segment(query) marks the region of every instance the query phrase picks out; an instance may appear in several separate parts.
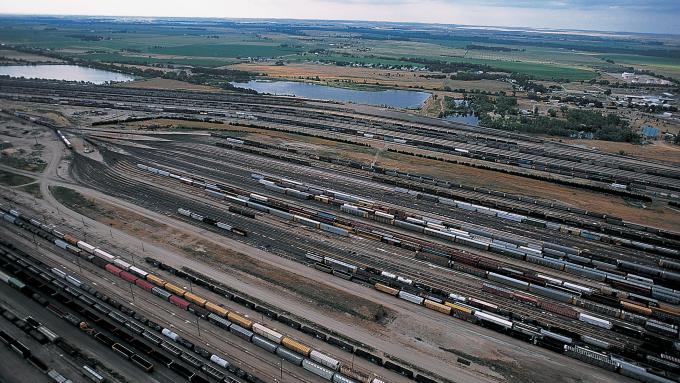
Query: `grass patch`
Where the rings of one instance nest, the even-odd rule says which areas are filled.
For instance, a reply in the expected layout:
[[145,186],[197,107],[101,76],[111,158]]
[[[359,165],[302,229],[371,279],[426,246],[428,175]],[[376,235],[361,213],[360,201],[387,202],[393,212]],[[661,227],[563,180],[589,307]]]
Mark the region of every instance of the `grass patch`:
[[572,67],[538,63],[500,60],[474,59],[464,59],[460,61],[477,64],[485,64],[497,68],[512,72],[524,74],[533,76],[538,79],[548,80],[553,79],[566,79],[573,81],[589,80],[598,76],[594,71]]
[[20,187],[19,189],[35,197],[35,198],[42,199],[43,197],[40,188],[40,183],[31,183],[31,184]]
[[152,53],[168,55],[203,57],[227,57],[231,58],[242,57],[273,57],[294,54],[301,50],[289,47],[276,46],[260,44],[192,44],[190,45],[185,45],[165,47],[155,47],[148,50]]
[[113,52],[114,53],[98,53],[76,56],[86,60],[93,61],[117,63],[135,65],[150,65],[158,63],[195,66],[216,67],[226,65],[232,63],[233,61],[225,59],[195,58],[190,57],[186,58],[161,58],[150,56],[131,56]]
[[94,200],[85,198],[82,194],[72,189],[64,187],[58,186],[50,186],[49,189],[52,195],[61,203],[75,210],[82,209],[82,208],[94,210],[96,207]]
[[5,185],[12,186],[16,186],[26,184],[35,180],[35,179],[21,175],[16,174],[0,170],[0,183]]
[[666,57],[644,56],[628,54],[609,54],[601,56],[603,58],[612,60],[619,64],[629,64],[644,65],[673,68],[672,69],[680,70],[680,60]]
[[37,158],[33,159],[28,159],[8,156],[4,156],[0,158],[0,163],[17,169],[34,172],[42,172],[46,168],[47,164],[42,160]]

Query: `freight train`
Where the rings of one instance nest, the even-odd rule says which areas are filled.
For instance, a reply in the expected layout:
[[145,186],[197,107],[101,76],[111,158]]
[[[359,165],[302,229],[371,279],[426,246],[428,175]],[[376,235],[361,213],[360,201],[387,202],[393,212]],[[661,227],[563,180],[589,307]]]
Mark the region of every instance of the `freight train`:
[[[92,245],[69,234],[62,233],[36,220],[23,216],[15,210],[3,210],[2,218],[11,223],[25,222],[51,235],[55,245],[89,261],[112,274],[149,292],[185,310],[202,315],[215,321],[219,318],[222,327],[239,336],[252,342],[262,348],[275,352],[281,348],[277,355],[285,355],[292,361],[299,361],[298,365],[311,372],[335,383],[350,383],[355,381],[338,372],[342,362],[306,344],[257,322],[249,319],[244,315],[227,309],[198,295],[185,290],[118,257],[105,250]],[[77,279],[57,269],[51,271],[59,277],[77,286],[81,284]],[[22,284],[17,280],[9,278],[7,283]],[[373,378],[370,383],[384,383],[378,378]]]
[[[237,313],[227,312],[210,305],[200,297],[196,297],[182,289],[152,275],[101,249],[97,248],[70,235],[61,233],[38,221],[23,217],[16,211],[12,210],[2,215],[4,219],[11,222],[22,220],[57,237],[54,241],[56,245],[88,259],[99,266],[130,282],[147,289],[181,307],[194,312],[200,309],[204,309],[231,322],[229,328],[241,334],[240,329],[252,332],[255,323]],[[406,289],[391,287],[391,278],[402,284],[411,285],[415,283],[404,278],[383,274],[383,279],[374,283],[375,288],[434,310],[484,324],[488,326],[533,338],[536,343],[555,346],[555,342],[563,342],[562,346],[573,344],[574,338],[537,327],[531,329],[530,325],[502,315],[495,305],[478,299],[450,296],[448,301],[437,298],[423,298]],[[521,280],[513,280],[494,273],[491,277],[498,281],[502,280],[510,284],[525,286],[531,292],[539,291],[542,286],[538,285],[538,289],[530,290],[532,283],[523,284]],[[607,328],[612,324],[592,316],[580,315],[576,319]],[[668,331],[667,325],[659,327],[652,323],[646,326],[648,330],[669,334],[677,337],[677,328]],[[341,264],[332,260],[323,259],[323,263],[342,268],[346,273],[357,270],[352,264]],[[589,345],[604,348],[608,348],[605,342],[583,335],[580,340]],[[517,299],[527,299],[527,296],[516,295]],[[639,330],[636,335],[641,337],[646,334]],[[314,363],[319,363],[311,359],[311,351],[306,356]],[[280,345],[288,348],[292,347],[281,343]],[[533,335],[527,335],[531,331]],[[678,348],[677,344],[672,346]]]
[[[139,163],[138,168],[158,174],[178,179],[184,183],[204,188],[209,195],[264,212],[338,235],[347,236],[349,232],[412,250],[428,261],[481,277],[490,279],[499,274],[498,278],[504,277],[506,284],[512,283],[513,287],[528,290],[532,293],[583,307],[615,318],[632,321],[658,333],[668,333],[674,329],[660,330],[660,326],[672,326],[657,321],[647,320],[639,315],[653,316],[663,321],[680,322],[680,312],[669,305],[660,306],[657,300],[644,297],[638,294],[650,295],[672,303],[680,300],[679,292],[660,286],[650,286],[645,290],[644,285],[654,281],[631,274],[624,277],[613,273],[596,270],[574,262],[586,263],[592,260],[580,255],[580,250],[555,244],[544,243],[543,248],[537,248],[510,238],[494,238],[490,243],[478,236],[479,231],[465,231],[444,226],[441,222],[422,217],[416,218],[394,211],[387,212],[369,209],[375,203],[367,199],[335,191],[309,188],[298,182],[287,179],[277,179],[281,187],[257,174],[251,175],[269,189],[276,188],[285,193],[301,199],[314,199],[327,203],[339,205],[342,211],[422,233],[426,233],[480,249],[493,251],[519,259],[598,280],[607,281],[619,288],[633,292],[624,294],[626,301],[620,300],[614,302],[614,309],[578,298],[582,296],[601,298],[598,293],[587,287],[553,278],[527,270],[522,271],[482,257],[451,249],[443,250],[411,237],[404,237],[375,230],[322,211],[317,212],[296,208],[278,200],[253,193],[247,194],[243,191],[187,176],[182,176],[144,165]],[[544,308],[555,313],[575,319],[580,316],[578,311],[562,306],[545,303]],[[607,299],[614,291],[608,291],[602,299]],[[389,213],[400,213],[401,220],[397,219],[397,215]],[[195,214],[184,210],[183,215]],[[348,205],[348,200],[358,206]],[[562,256],[568,260],[553,258]],[[304,192],[296,190],[304,187]]]
[[[526,261],[599,281],[612,283],[625,290],[650,295],[655,298],[674,304],[680,303],[680,292],[661,286],[653,286],[655,281],[663,282],[680,286],[680,273],[623,261],[618,261],[612,265],[611,260],[579,249],[548,242],[544,242],[539,247],[535,244],[472,227],[454,227],[448,223],[422,216],[411,216],[401,211],[376,205],[374,201],[359,197],[331,190],[315,189],[287,179],[276,179],[286,189],[260,175],[251,175],[268,189],[276,191],[293,189],[305,199],[313,199],[320,202],[337,204],[341,203],[340,210],[346,213],[380,222],[440,239]],[[538,220],[460,201],[438,198],[461,209],[479,212],[518,222],[533,222]],[[392,233],[388,235],[376,233],[380,238],[374,238],[394,245],[422,251],[424,247],[417,242],[409,242],[409,238],[400,238]],[[332,220],[326,224],[336,225],[347,230],[347,225],[356,226],[352,223],[342,222],[334,215],[323,212],[316,213],[321,219]],[[658,266],[679,270],[680,264],[661,259]],[[258,202],[267,203],[267,197],[258,196]],[[651,245],[638,244],[649,251]],[[633,271],[648,277],[642,277],[631,272]],[[615,270],[625,271],[623,275],[617,272]],[[583,235],[588,232],[578,230]],[[404,189],[404,193],[413,193]]]
[[[471,228],[453,228],[440,221],[421,217],[408,216],[402,212],[377,206],[371,200],[331,190],[315,189],[289,179],[276,179],[276,183],[261,175],[251,175],[266,188],[288,194],[296,198],[309,199],[336,205],[344,212],[460,244],[497,253],[502,255],[611,284],[618,288],[637,295],[642,294],[673,304],[680,303],[680,292],[663,286],[654,285],[654,280],[629,273],[617,274],[618,270],[623,270],[623,263],[613,264],[604,261],[611,261],[574,248],[546,242],[541,247],[509,237],[495,235],[482,230]],[[479,259],[474,266],[478,263],[489,266],[489,262],[482,263],[483,258],[451,249],[443,250],[432,244],[396,233],[385,233],[342,218],[330,213],[297,208],[276,199],[213,183],[187,176],[172,173],[138,163],[138,168],[160,175],[177,179],[184,183],[202,188],[211,196],[295,222],[341,236],[347,236],[352,233],[416,251],[441,255],[448,266],[448,260],[466,263]],[[680,280],[679,273],[647,267],[634,269],[660,280],[676,283]],[[471,204],[450,200],[472,210],[482,209],[489,213],[505,215],[507,219],[514,219],[515,215]],[[666,308],[654,307],[653,311],[661,318],[677,315]],[[559,287],[577,291],[579,295],[584,292],[589,293],[590,289],[574,284]],[[501,265],[497,264],[486,269],[497,272],[508,273]],[[635,268],[636,264],[628,262],[625,267]],[[527,275],[520,278],[531,280],[533,275]],[[675,264],[664,260],[666,266]]]
[[[312,355],[312,348],[265,326],[261,326],[242,315],[210,302],[106,252],[70,235],[61,233],[49,226],[21,215],[15,210],[3,211],[3,219],[26,227],[41,228],[39,232],[54,240],[55,244],[72,252],[88,260],[123,279],[153,293],[191,312],[206,316],[215,323],[219,323],[237,335],[258,343],[259,347],[273,349],[278,355],[296,353],[302,358],[302,366],[320,376],[345,383],[344,375],[329,368],[335,366],[344,367],[340,362],[322,353]],[[535,343],[559,352],[566,352],[569,347],[580,346],[575,342],[602,349],[610,348],[607,343],[592,337],[583,335],[578,339],[568,332],[557,328],[546,329],[526,321],[512,318],[512,313],[503,313],[493,304],[477,299],[450,294],[445,300],[434,296],[422,297],[405,288],[417,283],[382,271],[379,277],[371,279],[376,289],[430,309],[477,323]],[[620,373],[645,381],[656,382],[668,382],[665,378],[649,373],[646,369],[607,354],[601,354],[608,356]],[[357,271],[360,269],[345,262],[322,259],[324,263],[349,271]],[[661,353],[658,357],[646,355],[668,365],[674,365],[675,356]],[[54,268],[53,273],[73,285],[81,283],[75,278]],[[578,319],[591,323],[596,317],[583,317]],[[675,344],[665,352],[678,353],[671,349],[679,346]],[[585,361],[593,364],[592,358]],[[579,353],[580,360],[586,358]],[[381,381],[375,378],[374,383]]]

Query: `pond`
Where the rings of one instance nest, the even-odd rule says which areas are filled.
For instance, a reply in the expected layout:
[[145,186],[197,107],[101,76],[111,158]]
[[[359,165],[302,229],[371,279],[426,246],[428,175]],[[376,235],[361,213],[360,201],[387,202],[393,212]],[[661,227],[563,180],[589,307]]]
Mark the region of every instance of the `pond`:
[[453,114],[455,115],[450,115],[445,117],[445,120],[448,121],[462,123],[470,125],[477,126],[479,125],[480,121],[479,117],[478,117],[473,114]]
[[328,100],[382,106],[387,106],[397,108],[420,108],[430,96],[430,93],[418,91],[396,90],[378,90],[374,91],[346,89],[307,83],[290,81],[272,81],[252,80],[244,83],[232,82],[231,84],[237,87],[255,90],[260,93],[267,93],[277,95],[284,95],[302,97],[311,99]]
[[0,66],[0,75],[7,75],[18,78],[46,79],[55,80],[78,81],[89,82],[95,84],[103,84],[107,82],[122,82],[134,80],[134,77],[126,74],[96,69],[74,65],[13,65],[9,66]]

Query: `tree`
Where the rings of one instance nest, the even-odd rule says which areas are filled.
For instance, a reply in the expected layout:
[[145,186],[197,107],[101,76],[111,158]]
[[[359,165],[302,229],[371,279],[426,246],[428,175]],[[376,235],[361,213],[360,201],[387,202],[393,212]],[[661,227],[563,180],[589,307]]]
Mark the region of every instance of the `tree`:
[[551,109],[548,110],[548,115],[549,113],[550,117],[557,117],[557,112],[556,110],[551,108]]

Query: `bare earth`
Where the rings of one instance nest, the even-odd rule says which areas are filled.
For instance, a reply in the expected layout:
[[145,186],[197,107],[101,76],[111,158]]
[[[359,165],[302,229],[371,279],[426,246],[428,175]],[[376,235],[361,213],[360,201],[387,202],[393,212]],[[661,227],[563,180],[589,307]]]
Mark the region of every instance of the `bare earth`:
[[593,140],[567,140],[566,143],[577,145],[583,145],[591,148],[595,148],[603,152],[619,154],[621,151],[625,152],[625,155],[639,158],[671,162],[680,164],[680,146],[667,144],[666,142],[660,140],[646,145],[635,145],[628,143]]

